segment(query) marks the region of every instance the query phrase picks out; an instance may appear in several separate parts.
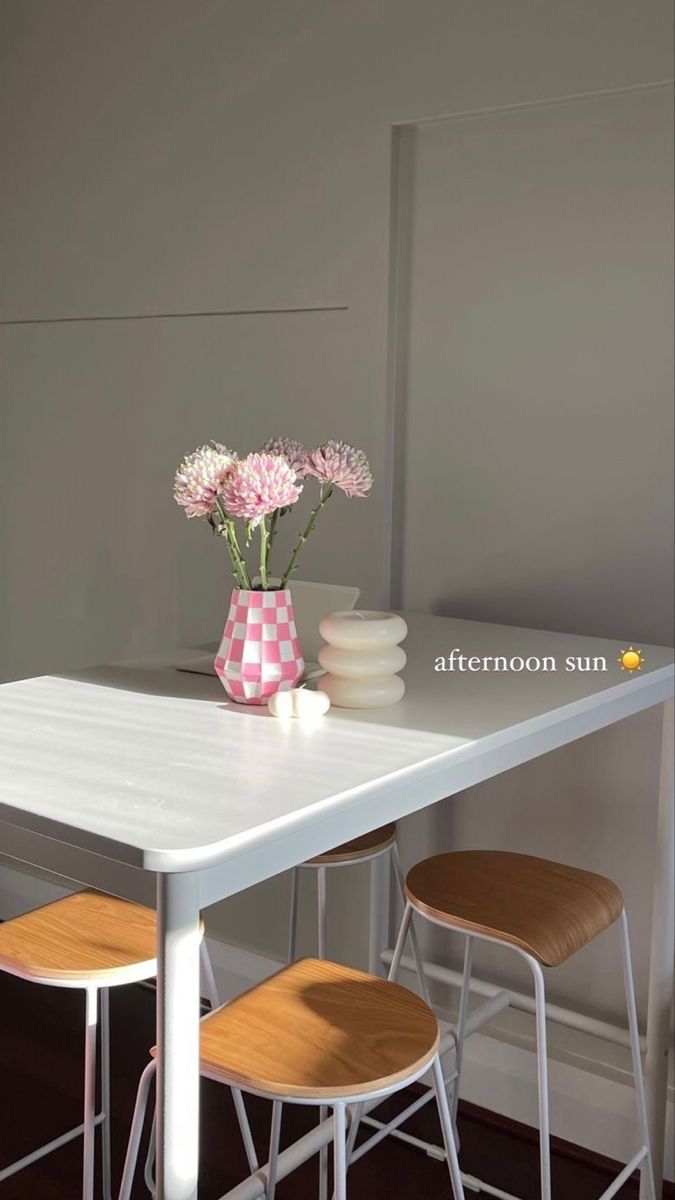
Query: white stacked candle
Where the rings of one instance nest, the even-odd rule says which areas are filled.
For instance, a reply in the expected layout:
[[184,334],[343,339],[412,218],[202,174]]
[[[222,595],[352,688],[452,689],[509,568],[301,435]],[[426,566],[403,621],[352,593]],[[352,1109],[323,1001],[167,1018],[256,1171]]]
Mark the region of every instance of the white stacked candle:
[[396,614],[360,610],[334,613],[323,618],[319,626],[320,635],[328,644],[319,651],[319,662],[328,672],[321,680],[321,687],[334,706],[351,708],[376,708],[394,704],[404,696],[405,684],[398,674],[406,664],[406,654],[400,646],[408,631],[404,619]]

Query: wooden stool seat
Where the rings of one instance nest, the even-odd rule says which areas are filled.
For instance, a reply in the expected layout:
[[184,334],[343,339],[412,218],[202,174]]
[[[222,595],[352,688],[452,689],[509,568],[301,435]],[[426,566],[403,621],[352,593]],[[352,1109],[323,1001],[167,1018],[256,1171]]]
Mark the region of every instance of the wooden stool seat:
[[396,839],[396,826],[394,822],[379,828],[308,860],[308,863],[315,866],[348,863],[371,857],[373,855],[384,851],[393,845]]
[[431,1010],[419,997],[405,989],[352,968],[317,959],[306,959],[296,962],[201,1020],[201,1074],[236,1087],[276,1097],[334,1101],[394,1086],[434,1060],[439,1042],[438,1024]]
[[154,911],[133,903],[91,891],[83,891],[66,897],[0,924],[0,970],[34,981],[62,985],[86,986],[100,982],[104,987],[153,976],[156,972],[156,920]]
[[417,864],[408,874],[405,887],[407,897],[414,909],[440,922],[520,947],[546,966],[557,966],[569,958],[619,918],[623,910],[623,899],[619,888],[610,880],[597,874],[535,857],[499,851],[469,851],[440,854]]
[[[334,1110],[329,1130],[322,1112],[315,1149],[319,1154],[320,1194],[328,1196],[327,1142],[333,1141],[333,1199],[347,1200],[347,1174],[365,1105],[379,1102],[431,1072],[432,1088],[358,1145],[359,1158],[434,1095],[443,1137],[443,1148],[454,1200],[465,1200],[446,1089],[456,1076],[446,1077],[441,1063],[439,1026],[431,1008],[420,997],[394,983],[326,959],[301,959],[203,1018],[200,1024],[200,1071],[206,1078],[231,1087],[235,1101],[242,1091],[264,1096],[272,1101],[268,1163],[261,1169],[247,1122],[241,1126],[250,1170],[249,1183],[261,1184],[268,1200],[276,1198],[278,1182],[308,1156],[307,1152],[293,1164],[293,1150],[279,1151],[283,1107],[288,1101]],[[139,1084],[119,1200],[130,1200],[150,1092],[157,1072],[157,1051],[154,1047]],[[241,1192],[238,1186],[227,1195]]]

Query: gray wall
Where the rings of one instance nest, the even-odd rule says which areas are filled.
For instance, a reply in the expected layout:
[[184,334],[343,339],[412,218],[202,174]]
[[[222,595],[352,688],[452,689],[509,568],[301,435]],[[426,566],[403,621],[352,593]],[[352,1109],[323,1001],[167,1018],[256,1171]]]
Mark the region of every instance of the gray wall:
[[[409,201],[399,240],[402,261],[400,356],[408,367],[401,389],[402,489],[398,582],[404,607],[617,638],[617,653],[630,642],[672,643],[673,586],[672,223],[672,86],[419,125],[406,139],[400,192]],[[655,832],[655,767],[659,757],[660,713],[645,715],[467,793],[428,818],[438,845],[497,846],[561,859],[609,874],[623,887],[631,914],[643,1005],[649,949],[649,879]],[[558,971],[551,983],[564,1002],[583,994],[587,1007],[621,1018],[623,986],[614,939],[608,937]],[[485,948],[481,956],[484,971],[514,979],[515,959]],[[436,938],[435,955],[449,948]],[[448,686],[462,689],[459,675]]]
[[419,126],[410,156],[412,197],[404,486],[402,601],[405,606],[539,627],[671,644],[673,611],[672,192],[672,86]]
[[[292,0],[244,5],[224,0],[130,2],[26,0],[1,4],[0,136],[6,175],[0,207],[2,406],[0,448],[5,501],[0,509],[0,674],[6,678],[213,636],[222,621],[228,582],[215,546],[172,507],[169,484],[177,456],[212,434],[245,449],[271,431],[288,431],[311,440],[337,433],[366,446],[381,482],[385,461],[391,126],[395,122],[656,82],[670,75],[671,7],[665,0],[571,0],[565,5],[534,0],[388,0]],[[539,839],[548,852],[605,865],[601,847],[612,841],[611,866],[636,855],[634,824],[615,837],[614,744],[596,738],[558,769],[559,786],[537,763],[528,769],[528,788],[547,792]],[[453,575],[429,578],[433,593],[415,597],[420,604],[545,625],[559,609],[555,565],[523,551],[516,575],[465,572],[460,596]],[[341,581],[361,583],[367,603],[383,603],[387,571],[382,482],[370,502],[333,510],[306,563],[306,576]],[[524,775],[411,824],[406,834],[411,855],[462,825],[471,803],[491,837],[527,847],[532,841],[532,809],[522,800]],[[282,952],[287,881],[276,881],[215,914],[213,929],[266,952]],[[362,953],[358,890],[349,887],[340,918],[354,936],[343,952]],[[636,431],[637,455],[613,487],[645,487],[645,430]],[[579,624],[607,632],[605,593],[579,602]],[[502,538],[500,521],[482,522],[483,562],[494,563]],[[460,470],[451,513],[476,504],[471,474]],[[113,321],[91,318],[207,311],[242,315]],[[607,420],[607,454],[626,460],[626,430]],[[644,870],[653,818],[653,788],[646,789],[641,807]],[[628,637],[645,635],[644,611],[625,606]],[[616,569],[616,541],[597,540],[609,563],[602,588]],[[613,986],[592,996],[598,1010],[614,1009]],[[633,894],[642,931],[648,918],[645,896]],[[576,825],[570,822],[568,779],[575,784]],[[621,792],[620,809],[636,812],[633,792]],[[315,310],[291,315],[252,312],[291,307]],[[443,390],[448,403],[462,405],[457,384]],[[416,381],[410,399],[430,418]],[[582,393],[575,388],[574,411],[586,422]],[[588,994],[589,968],[573,985]],[[648,718],[639,751],[649,758]],[[640,550],[652,571],[652,539]],[[646,360],[641,378],[652,381],[654,364]],[[576,581],[565,596],[585,596]]]

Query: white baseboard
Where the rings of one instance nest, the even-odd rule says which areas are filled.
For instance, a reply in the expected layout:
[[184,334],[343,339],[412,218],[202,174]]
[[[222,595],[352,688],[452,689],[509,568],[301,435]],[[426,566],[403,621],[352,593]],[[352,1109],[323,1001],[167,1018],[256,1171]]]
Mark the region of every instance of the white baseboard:
[[[551,1023],[549,1028],[551,1121],[553,1135],[621,1162],[629,1158],[636,1141],[634,1109],[629,1052],[603,1040]],[[463,1066],[462,1097],[474,1104],[536,1128],[537,1121],[536,1067],[531,1017],[509,1009],[467,1041]],[[221,996],[226,1001],[277,970],[283,964],[258,953],[210,937],[209,949]],[[34,874],[0,861],[0,920],[66,895],[72,889],[56,877]],[[674,1179],[674,1112],[672,1083],[669,1091],[666,1178]],[[441,1018],[452,1019],[452,1014],[440,1012]]]

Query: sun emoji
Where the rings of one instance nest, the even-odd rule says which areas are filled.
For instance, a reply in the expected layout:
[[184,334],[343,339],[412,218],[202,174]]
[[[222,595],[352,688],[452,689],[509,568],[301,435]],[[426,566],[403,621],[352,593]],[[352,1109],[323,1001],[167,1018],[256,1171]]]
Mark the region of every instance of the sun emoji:
[[621,650],[620,656],[617,660],[621,667],[621,671],[626,670],[630,673],[636,671],[641,671],[642,667],[646,660],[642,655],[641,651],[637,650],[631,645],[628,650]]

